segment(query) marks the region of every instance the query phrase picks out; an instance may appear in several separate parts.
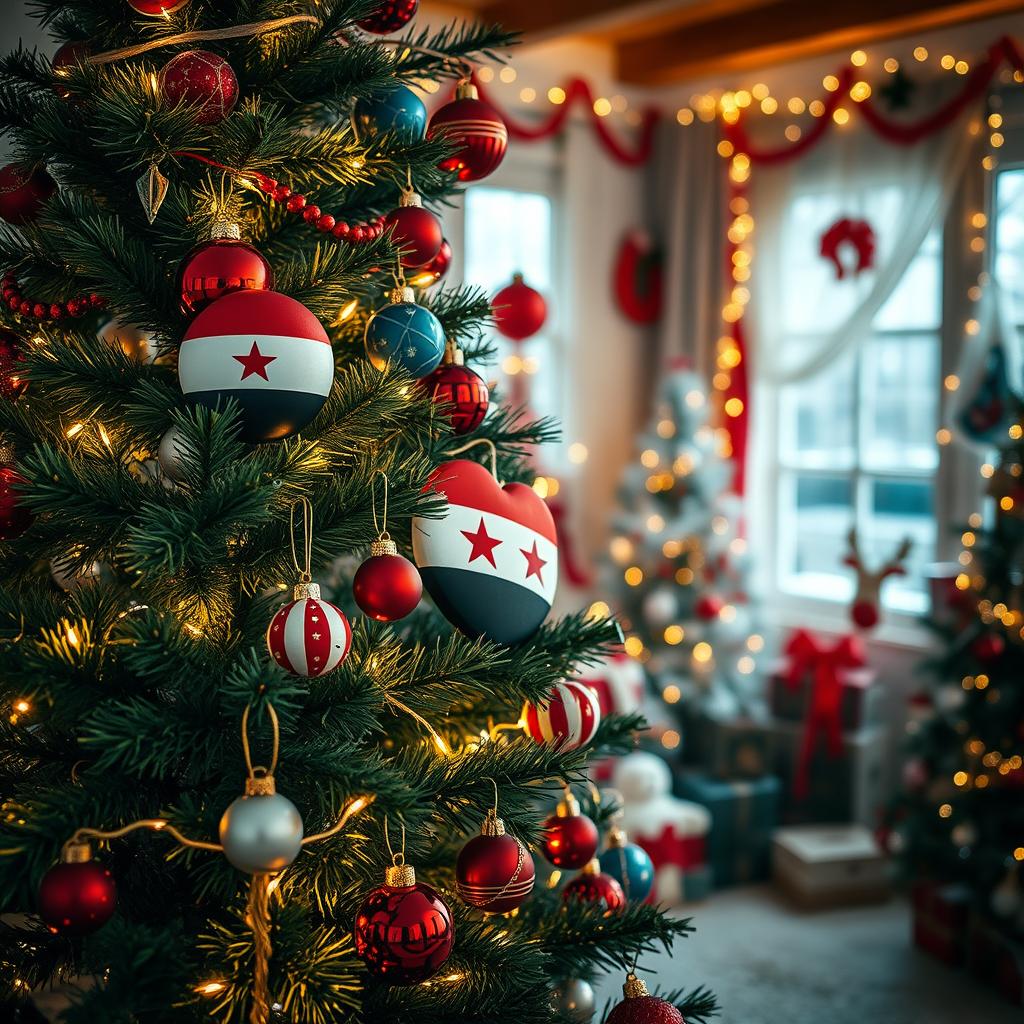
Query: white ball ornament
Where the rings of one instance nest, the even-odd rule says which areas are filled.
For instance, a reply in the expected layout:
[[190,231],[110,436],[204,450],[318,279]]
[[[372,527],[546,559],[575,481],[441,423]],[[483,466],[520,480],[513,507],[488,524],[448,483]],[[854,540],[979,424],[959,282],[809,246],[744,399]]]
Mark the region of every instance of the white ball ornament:
[[180,460],[185,449],[181,430],[176,424],[172,424],[162,437],[158,448],[157,459],[161,469],[166,477],[174,483],[180,484],[184,482],[185,477]]
[[351,626],[344,612],[334,605],[321,599],[319,585],[314,583],[299,583],[294,588],[292,601],[281,607],[270,622],[266,635],[268,652],[277,664],[291,674],[307,678],[317,677],[338,667],[348,655],[352,638]]
[[248,777],[246,784],[246,793],[231,803],[222,816],[219,827],[219,835],[224,854],[228,861],[241,871],[254,874],[280,871],[292,863],[300,851],[303,837],[303,824],[297,808],[289,799],[276,792],[272,775]]
[[679,603],[676,595],[669,587],[659,587],[644,597],[642,604],[642,610],[647,623],[653,627],[663,627],[674,621],[679,614]]

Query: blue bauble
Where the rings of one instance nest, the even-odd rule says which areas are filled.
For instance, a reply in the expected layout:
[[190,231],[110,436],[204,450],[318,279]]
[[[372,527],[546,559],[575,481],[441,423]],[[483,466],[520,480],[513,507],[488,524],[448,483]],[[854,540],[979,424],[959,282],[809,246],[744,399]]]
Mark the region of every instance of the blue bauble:
[[360,134],[374,134],[395,130],[408,139],[416,142],[424,137],[427,123],[427,111],[423,102],[413,90],[404,85],[397,85],[372,97],[359,99],[354,106],[353,121]]
[[629,902],[642,902],[650,893],[654,883],[655,871],[651,858],[644,849],[631,841],[619,846],[613,845],[604,851],[599,858],[602,873],[612,876],[619,882]]
[[411,301],[400,301],[388,304],[375,313],[367,323],[365,334],[365,347],[371,362],[379,370],[384,370],[389,362],[404,369],[413,377],[420,378],[431,372],[440,364],[445,348],[445,337],[442,325],[433,313]]

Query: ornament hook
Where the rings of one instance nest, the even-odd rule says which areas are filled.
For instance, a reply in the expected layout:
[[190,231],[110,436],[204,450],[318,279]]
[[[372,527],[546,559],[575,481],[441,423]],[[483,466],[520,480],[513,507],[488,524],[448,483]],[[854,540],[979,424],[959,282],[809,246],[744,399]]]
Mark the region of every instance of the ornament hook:
[[[386,473],[381,469],[377,469],[371,479],[371,509],[374,527],[380,541],[386,541],[391,539],[387,529],[389,482]],[[375,484],[377,474],[383,478],[383,510],[380,524],[378,524],[376,507]]]
[[387,850],[392,859],[393,866],[398,867],[403,866],[405,862],[406,832],[404,822],[401,823],[401,849],[396,853],[393,849],[390,841],[389,830],[388,817],[385,813],[383,825],[384,836]]
[[498,477],[497,464],[497,448],[493,441],[488,438],[478,438],[454,449],[449,449],[445,454],[449,456],[460,454],[480,445],[487,446],[490,452],[491,472],[496,481],[501,482]]
[[269,767],[258,765],[254,766],[251,757],[251,752],[247,729],[249,714],[251,705],[247,705],[243,712],[241,727],[241,732],[243,752],[249,780],[257,779],[257,772],[261,772],[261,777],[272,779],[278,762],[280,739],[279,719],[272,703],[268,700],[265,706],[272,725],[272,748],[271,761]]
[[[303,496],[290,506],[290,541],[293,564],[300,577],[301,583],[310,583],[312,579],[311,572],[312,542],[313,508],[312,503],[308,497]],[[295,527],[295,509],[298,504],[302,509],[303,551],[303,565],[300,564],[296,546]]]

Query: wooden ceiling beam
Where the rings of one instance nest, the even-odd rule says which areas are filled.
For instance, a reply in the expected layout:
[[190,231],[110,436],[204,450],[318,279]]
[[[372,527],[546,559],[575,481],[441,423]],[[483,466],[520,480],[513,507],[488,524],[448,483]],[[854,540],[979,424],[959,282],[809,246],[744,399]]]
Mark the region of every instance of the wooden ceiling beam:
[[[522,33],[530,41],[586,31],[594,27],[639,21],[644,24],[648,17],[657,17],[664,11],[680,7],[678,0],[490,0],[477,8],[475,12],[483,22],[497,24]],[[699,1],[692,6],[702,7],[709,6]]]

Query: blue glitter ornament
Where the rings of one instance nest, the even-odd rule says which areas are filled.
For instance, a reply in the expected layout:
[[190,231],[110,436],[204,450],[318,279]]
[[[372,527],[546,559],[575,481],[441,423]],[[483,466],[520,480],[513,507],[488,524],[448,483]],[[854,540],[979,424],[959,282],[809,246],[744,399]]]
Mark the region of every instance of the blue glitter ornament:
[[435,315],[424,307],[416,305],[414,292],[410,287],[391,291],[391,302],[376,312],[367,323],[364,338],[367,354],[376,369],[383,371],[389,362],[404,369],[417,379],[424,376],[439,366],[445,350],[445,339],[443,327]]
[[424,137],[427,123],[427,111],[423,102],[413,90],[404,85],[397,85],[372,97],[360,98],[355,105],[352,120],[360,136],[397,130],[407,140],[418,141]]
[[626,834],[621,828],[613,828],[609,835],[609,846],[599,857],[600,866],[602,873],[609,875],[619,881],[628,902],[642,902],[650,893],[654,884],[655,872],[651,858],[643,848],[634,843],[629,842]]

